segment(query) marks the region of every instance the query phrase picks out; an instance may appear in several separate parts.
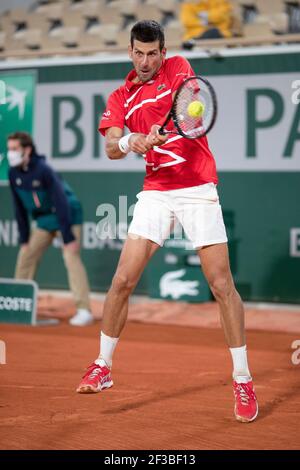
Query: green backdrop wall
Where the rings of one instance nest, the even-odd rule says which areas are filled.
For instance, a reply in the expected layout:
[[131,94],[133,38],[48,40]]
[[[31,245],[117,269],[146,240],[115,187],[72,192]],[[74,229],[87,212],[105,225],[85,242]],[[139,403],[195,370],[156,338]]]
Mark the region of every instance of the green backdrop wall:
[[[287,53],[265,53],[219,58],[191,58],[195,72],[208,76],[216,88],[220,110],[217,124],[209,139],[219,170],[219,192],[224,212],[229,215],[228,229],[235,242],[235,280],[244,299],[268,301],[300,302],[300,212],[299,208],[300,178],[300,119],[299,90],[300,56],[299,51]],[[131,66],[123,57],[119,62],[96,63],[87,59],[71,65],[48,64],[9,69],[0,68],[0,80],[9,74],[33,72],[36,80],[34,101],[33,128],[38,149],[47,155],[51,164],[66,178],[82,201],[85,217],[82,252],[93,290],[103,291],[108,288],[119,256],[122,240],[98,240],[95,230],[101,216],[96,213],[99,204],[111,204],[117,208],[117,219],[120,211],[120,194],[129,208],[135,201],[135,195],[141,189],[143,178],[143,163],[138,155],[132,155],[120,162],[109,161],[105,155],[102,138],[97,134],[97,122],[109,93],[121,83]],[[12,276],[17,252],[17,236],[8,186],[4,184],[0,189],[0,276]],[[52,247],[42,260],[37,279],[41,287],[66,288],[66,276],[59,250]],[[137,289],[138,293],[147,293],[147,276],[145,273]],[[0,106],[0,114],[8,111],[9,104]],[[3,146],[7,135],[3,129],[0,138]],[[124,213],[121,222],[126,223]]]

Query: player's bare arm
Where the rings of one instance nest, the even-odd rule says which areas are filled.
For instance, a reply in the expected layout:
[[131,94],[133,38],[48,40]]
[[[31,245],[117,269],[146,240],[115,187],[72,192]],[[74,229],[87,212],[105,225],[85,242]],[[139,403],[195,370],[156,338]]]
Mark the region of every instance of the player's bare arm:
[[123,135],[123,129],[116,127],[112,127],[107,129],[105,136],[105,147],[106,153],[110,159],[119,159],[123,158],[127,155],[121,151],[118,144],[120,139]]
[[[107,129],[105,137],[105,146],[107,155],[111,159],[120,159],[124,158],[128,154],[121,151],[119,146],[119,142],[123,135],[123,129],[116,127],[112,127]],[[134,152],[143,154],[150,150],[155,143],[152,143],[148,140],[146,135],[141,133],[134,133],[130,135],[128,142],[129,150]]]

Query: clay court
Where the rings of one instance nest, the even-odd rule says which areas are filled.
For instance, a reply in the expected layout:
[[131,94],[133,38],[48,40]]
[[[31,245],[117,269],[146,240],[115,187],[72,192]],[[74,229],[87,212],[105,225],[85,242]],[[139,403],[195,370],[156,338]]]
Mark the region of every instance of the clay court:
[[[112,389],[93,395],[80,395],[74,393],[84,369],[98,352],[99,320],[93,326],[78,328],[69,326],[67,319],[73,313],[71,300],[47,295],[39,299],[39,317],[61,317],[60,325],[30,327],[1,324],[1,337],[7,344],[7,364],[0,367],[1,378],[0,393],[0,449],[165,449],[300,449],[300,396],[299,365],[293,365],[291,358],[293,341],[300,339],[300,310],[288,308],[284,310],[277,306],[275,310],[247,307],[248,344],[250,365],[254,376],[260,408],[258,419],[250,424],[242,424],[235,421],[233,414],[233,397],[230,378],[231,360],[218,323],[217,307],[215,303],[191,304],[167,302],[139,302],[131,305],[129,320],[115,355],[113,373],[114,385]],[[93,300],[93,310],[100,319],[102,302]]]

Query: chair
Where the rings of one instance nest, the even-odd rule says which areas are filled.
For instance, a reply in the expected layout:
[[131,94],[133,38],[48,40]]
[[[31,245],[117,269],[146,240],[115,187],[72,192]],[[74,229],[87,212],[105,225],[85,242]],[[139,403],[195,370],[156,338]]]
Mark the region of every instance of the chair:
[[259,23],[254,23],[245,24],[244,26],[243,31],[245,37],[251,37],[268,36],[272,37],[273,35],[271,26],[269,22],[257,22]]
[[130,26],[126,28],[118,31],[117,36],[117,44],[118,44],[120,48],[126,49],[130,42],[130,30],[132,26],[133,25],[127,25]]
[[87,32],[86,32],[80,35],[79,42],[79,50],[82,49],[95,49],[95,52],[100,51],[104,49],[103,38],[100,27],[98,30],[93,30],[95,31],[91,34]]
[[61,41],[64,46],[70,48],[79,47],[80,43],[81,30],[80,27],[76,26],[69,26],[63,28]]
[[44,50],[49,50],[62,47],[63,27],[61,27],[58,33],[57,31],[56,34],[51,34],[45,35],[41,37],[41,48]]
[[0,51],[4,51],[6,47],[6,33],[4,31],[0,31]]
[[89,18],[94,17],[99,17],[101,11],[102,12],[106,7],[105,0],[86,0],[83,2],[84,6],[85,7],[81,10],[83,16]]
[[284,0],[256,0],[256,5],[258,10],[260,14],[269,14],[280,13],[284,12],[285,8],[285,4]]
[[69,27],[76,27],[83,31],[85,28],[86,23],[86,19],[82,14],[82,12],[76,11],[66,11],[63,17],[63,22],[64,26]]
[[112,2],[111,6],[118,9],[120,14],[123,15],[135,15],[136,11],[137,8],[140,3],[139,0],[117,0]]
[[69,0],[68,6],[68,10],[74,12],[82,12],[85,8],[85,1],[83,0]]
[[66,12],[64,3],[52,3],[46,6],[48,7],[42,12],[48,20],[54,21],[57,20],[63,20],[65,10]]
[[29,16],[28,14],[27,23],[27,28],[30,29],[34,30],[39,29],[41,30],[43,34],[47,34],[49,30],[49,23],[47,19],[44,15],[34,12],[32,12]]
[[41,49],[42,45],[42,30],[40,29],[28,29],[25,36],[24,40],[25,44],[25,47],[32,50]]
[[120,10],[118,6],[113,4],[108,4],[108,6],[104,8],[100,11],[100,15],[101,23],[104,24],[115,24],[119,26],[121,26],[123,19],[122,14],[121,16]]
[[22,8],[16,8],[9,11],[9,13],[10,21],[15,24],[25,22],[28,16],[28,12],[26,9]]
[[183,33],[184,35],[184,29],[180,21],[176,20],[172,21],[172,23],[171,21],[165,29],[166,47],[172,49],[179,49],[181,48]]
[[160,10],[164,12],[171,12],[176,14],[176,12],[178,9],[179,5],[178,1],[174,0],[165,0],[162,2],[157,2],[157,5]]
[[114,23],[110,23],[112,24],[105,24],[101,25],[100,34],[101,37],[102,35],[102,41],[104,45],[111,45],[115,44],[116,45],[118,43],[117,38],[118,33],[119,29],[118,25]]
[[136,15],[138,20],[154,20],[160,22],[162,18],[162,14],[161,10],[156,6],[158,5],[144,3],[146,4],[138,4],[137,8],[136,9]]

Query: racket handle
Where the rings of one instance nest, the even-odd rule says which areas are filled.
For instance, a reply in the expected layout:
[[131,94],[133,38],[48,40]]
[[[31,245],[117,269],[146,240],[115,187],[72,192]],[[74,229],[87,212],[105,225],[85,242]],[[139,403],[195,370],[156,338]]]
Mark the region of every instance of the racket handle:
[[158,131],[159,134],[161,135],[165,135],[166,134],[162,126]]

